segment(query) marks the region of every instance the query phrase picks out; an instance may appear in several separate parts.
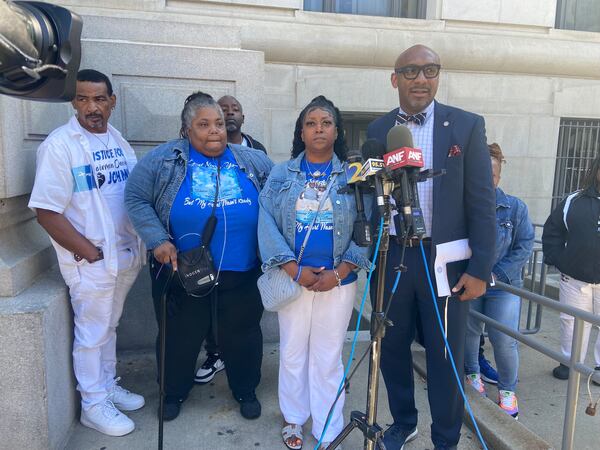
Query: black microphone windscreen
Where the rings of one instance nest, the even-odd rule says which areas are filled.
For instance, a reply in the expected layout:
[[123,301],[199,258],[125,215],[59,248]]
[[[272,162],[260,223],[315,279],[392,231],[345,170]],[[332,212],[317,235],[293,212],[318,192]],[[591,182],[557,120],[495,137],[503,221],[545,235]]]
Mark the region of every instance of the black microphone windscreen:
[[349,163],[360,162],[362,161],[362,153],[360,149],[359,149],[353,148],[355,149],[349,149],[346,156],[347,160]]
[[361,148],[362,157],[365,161],[370,158],[375,159],[383,159],[383,156],[386,152],[385,146],[375,139],[369,139],[364,142]]
[[405,147],[413,148],[413,139],[411,131],[407,127],[403,125],[396,125],[390,129],[387,135],[387,152],[389,152]]

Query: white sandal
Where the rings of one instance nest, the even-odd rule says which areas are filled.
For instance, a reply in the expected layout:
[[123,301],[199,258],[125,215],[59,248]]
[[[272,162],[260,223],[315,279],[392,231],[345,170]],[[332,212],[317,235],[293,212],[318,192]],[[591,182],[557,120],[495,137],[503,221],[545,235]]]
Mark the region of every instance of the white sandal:
[[[288,449],[293,450],[300,450],[303,445],[303,433],[302,426],[297,424],[288,424],[283,427],[281,431],[282,438],[284,443]],[[302,441],[299,445],[292,445],[288,444],[288,440],[292,438]]]

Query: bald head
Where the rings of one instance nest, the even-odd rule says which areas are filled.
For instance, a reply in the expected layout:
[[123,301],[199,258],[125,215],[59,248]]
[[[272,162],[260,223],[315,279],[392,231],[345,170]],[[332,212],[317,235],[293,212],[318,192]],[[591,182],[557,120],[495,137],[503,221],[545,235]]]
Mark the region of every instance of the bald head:
[[223,111],[228,135],[229,142],[236,143],[241,143],[242,141],[241,128],[244,122],[244,117],[242,109],[242,106],[236,98],[230,95],[225,95],[218,100],[218,103]]
[[240,112],[242,112],[242,106],[237,99],[233,96],[229,95],[226,95],[221,97],[218,101],[219,105],[223,106],[224,105],[230,105],[234,104],[235,105],[239,108]]
[[407,49],[398,56],[395,63],[395,68],[399,68],[409,64],[415,59],[426,58],[430,60],[436,64],[440,64],[440,60],[439,56],[435,51],[430,48],[426,46],[421,44],[417,44]]
[[391,82],[393,87],[398,90],[400,107],[405,113],[413,115],[422,112],[432,103],[437,92],[439,80],[440,59],[436,52],[429,48],[423,45],[415,45],[402,52],[398,57],[395,63],[395,69],[391,76]]

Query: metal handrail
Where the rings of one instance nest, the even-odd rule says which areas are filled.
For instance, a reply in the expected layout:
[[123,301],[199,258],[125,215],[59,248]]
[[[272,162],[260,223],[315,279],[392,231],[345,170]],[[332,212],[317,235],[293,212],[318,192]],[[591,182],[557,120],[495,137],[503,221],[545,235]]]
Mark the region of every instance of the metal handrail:
[[[534,334],[540,331],[542,318],[542,305],[538,304],[536,310],[535,323],[533,327],[531,326],[533,309],[533,305],[530,301],[527,308],[527,316],[525,329],[521,330],[524,334]],[[531,281],[530,292],[536,292],[536,280],[538,277],[538,257],[542,252],[542,248],[534,248],[527,266]],[[539,278],[539,282],[537,286],[537,293],[543,295],[545,294],[547,270],[548,270],[548,266],[541,262],[541,268]]]
[[501,282],[497,281],[496,286],[516,295],[523,297],[550,308],[569,315],[576,317],[600,327],[600,316],[594,314],[572,306],[562,303],[560,303],[553,299]]
[[[531,255],[523,271],[524,279],[526,274],[530,276],[531,282],[530,291],[545,295],[546,283],[546,278],[548,270],[548,266],[543,263],[543,251],[541,246],[542,242],[539,238],[534,240],[534,247]],[[530,301],[527,307],[527,315],[525,328],[519,330],[525,334],[535,334],[540,331],[542,319],[542,314],[543,310],[542,305],[538,304],[535,310],[535,322],[532,328],[533,305]],[[533,223],[534,231],[534,236],[538,234],[538,229],[543,229],[543,224]],[[538,277],[538,265],[539,267],[539,281],[536,287],[536,281]],[[541,259],[538,255],[542,255]]]
[[585,321],[600,327],[600,317],[591,313],[557,301],[536,293],[500,282],[496,282],[496,287],[561,313],[573,316],[575,320],[573,338],[570,359],[565,358],[562,353],[540,343],[533,338],[517,330],[512,329],[501,323],[471,309],[470,314],[487,325],[495,328],[549,357],[571,368],[569,374],[563,431],[562,450],[573,450],[579,387],[582,374],[600,383],[600,373],[589,367],[579,362],[581,358],[584,326]]

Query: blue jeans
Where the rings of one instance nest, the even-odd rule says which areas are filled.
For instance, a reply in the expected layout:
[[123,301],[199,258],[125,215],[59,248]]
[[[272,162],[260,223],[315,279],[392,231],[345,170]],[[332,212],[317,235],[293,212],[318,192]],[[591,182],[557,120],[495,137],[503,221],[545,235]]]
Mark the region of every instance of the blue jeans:
[[[488,332],[490,341],[493,347],[498,375],[498,389],[503,390],[515,391],[518,378],[519,359],[518,350],[518,342],[513,338],[490,326]],[[487,316],[517,331],[519,324],[519,317],[521,301],[519,297],[505,291],[489,288],[485,295],[470,302],[470,308]],[[478,359],[480,339],[483,329],[483,323],[469,315],[465,342],[465,374],[480,373]]]

